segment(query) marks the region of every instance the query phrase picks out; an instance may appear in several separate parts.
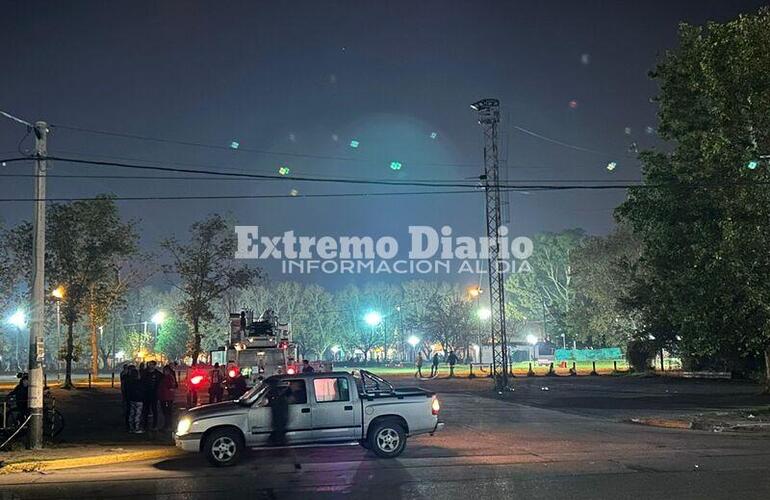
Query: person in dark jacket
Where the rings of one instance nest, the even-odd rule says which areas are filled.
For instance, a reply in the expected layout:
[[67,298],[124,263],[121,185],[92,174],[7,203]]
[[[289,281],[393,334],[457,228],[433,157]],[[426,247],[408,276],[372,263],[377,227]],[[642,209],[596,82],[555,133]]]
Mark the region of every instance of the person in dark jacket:
[[238,375],[228,382],[228,392],[230,399],[234,400],[240,398],[247,390],[247,382],[246,378],[242,373],[238,373]]
[[447,361],[449,365],[450,371],[449,378],[453,378],[454,376],[454,369],[458,359],[454,351],[450,351],[450,352],[447,358]]
[[438,375],[439,357],[438,353],[435,353],[432,359],[431,372],[430,376],[433,377]]
[[305,359],[304,361],[303,359],[303,364],[302,373],[314,373],[314,368],[312,367],[307,359]]
[[[158,424],[158,415],[159,411],[158,396],[158,390],[163,374],[157,368],[157,364],[154,360],[147,363],[144,374],[141,378],[144,392],[144,403],[142,409],[142,425],[145,430],[157,430]],[[152,414],[152,427],[148,426],[149,414]]]
[[121,397],[123,408],[124,416],[124,420],[126,431],[130,431],[129,418],[129,411],[130,407],[129,402],[127,396],[127,379],[129,371],[129,364],[123,364],[122,369],[120,375]]
[[290,389],[287,386],[281,385],[276,381],[271,381],[271,385],[268,390],[268,400],[271,411],[272,423],[272,431],[270,437],[270,443],[274,446],[286,446],[286,434],[288,423],[288,418]]
[[423,357],[421,353],[417,353],[417,355],[415,361],[416,370],[414,376],[417,377],[422,378],[423,376],[422,371],[423,361]]
[[[270,445],[275,446],[284,447],[287,443],[286,434],[289,421],[289,405],[296,400],[291,388],[284,385],[280,385],[279,381],[267,379],[270,386],[268,390],[268,401],[271,411],[271,418],[272,431],[270,435]],[[290,459],[294,464],[295,469],[299,470],[302,468],[292,447],[287,449],[278,450],[277,456],[289,455]]]
[[215,363],[213,368],[210,372],[209,377],[210,384],[209,389],[209,402],[212,403],[221,402],[224,391],[223,385],[224,379],[224,374],[222,369],[218,363]]
[[13,396],[15,399],[16,408],[21,414],[26,415],[28,409],[29,389],[29,380],[27,372],[18,374],[19,382],[7,396]]
[[162,377],[158,389],[158,397],[163,417],[163,426],[162,430],[166,432],[170,431],[172,427],[173,417],[173,406],[175,394],[178,384],[173,369],[167,364],[164,368]]
[[142,424],[142,413],[145,396],[144,386],[142,380],[140,379],[139,372],[134,366],[130,366],[125,380],[126,388],[126,395],[129,406],[129,432],[134,433],[143,433]]

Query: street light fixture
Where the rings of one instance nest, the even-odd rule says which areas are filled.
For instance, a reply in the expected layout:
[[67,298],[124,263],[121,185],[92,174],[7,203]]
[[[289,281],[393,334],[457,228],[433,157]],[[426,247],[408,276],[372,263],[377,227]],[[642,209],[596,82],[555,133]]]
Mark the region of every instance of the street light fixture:
[[15,353],[17,368],[21,371],[20,356],[20,343],[21,331],[26,325],[26,317],[24,311],[19,308],[15,313],[8,318],[7,321],[10,325],[17,327],[16,346]]
[[62,300],[64,298],[65,294],[65,290],[63,286],[58,286],[58,287],[54,289],[51,293],[52,297],[58,300]]
[[480,320],[485,321],[490,319],[491,317],[491,311],[490,309],[485,307],[486,308],[481,308],[477,311],[477,315]]
[[413,335],[408,338],[407,342],[414,348],[420,343],[421,339]]
[[161,324],[165,321],[166,317],[166,313],[163,311],[159,311],[153,315],[151,319],[152,322],[157,326]]
[[530,334],[526,336],[526,340],[528,344],[533,345],[537,344],[538,340],[538,337],[532,334]]
[[23,310],[19,309],[14,314],[9,317],[7,321],[10,325],[14,326],[19,329],[23,329],[26,324],[26,318],[25,314]]
[[380,313],[376,311],[370,311],[365,314],[364,319],[368,326],[374,327],[378,326],[382,321],[382,317]]

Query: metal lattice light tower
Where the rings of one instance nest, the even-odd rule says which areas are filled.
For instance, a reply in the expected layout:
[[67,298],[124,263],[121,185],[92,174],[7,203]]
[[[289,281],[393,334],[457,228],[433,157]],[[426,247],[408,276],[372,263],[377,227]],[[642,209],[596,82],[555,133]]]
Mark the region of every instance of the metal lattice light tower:
[[484,174],[481,178],[484,183],[486,198],[486,226],[489,245],[488,266],[491,316],[489,323],[491,330],[493,371],[498,389],[508,388],[508,347],[505,326],[504,276],[500,252],[499,230],[501,225],[501,201],[499,179],[499,163],[497,137],[500,116],[498,100],[487,98],[472,104],[471,108],[478,112],[479,122],[483,129],[484,137]]

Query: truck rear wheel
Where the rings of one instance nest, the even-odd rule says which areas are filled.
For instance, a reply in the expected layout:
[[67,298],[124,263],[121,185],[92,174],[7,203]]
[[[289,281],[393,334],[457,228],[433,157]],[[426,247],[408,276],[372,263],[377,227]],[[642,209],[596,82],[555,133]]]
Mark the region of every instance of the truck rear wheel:
[[407,439],[405,431],[401,423],[394,419],[388,419],[377,423],[371,428],[368,436],[369,446],[372,451],[378,456],[384,458],[394,458],[401,454],[405,448]]
[[236,464],[239,460],[245,446],[243,439],[239,432],[233,429],[224,428],[215,430],[207,437],[202,451],[210,463],[215,466],[230,466]]

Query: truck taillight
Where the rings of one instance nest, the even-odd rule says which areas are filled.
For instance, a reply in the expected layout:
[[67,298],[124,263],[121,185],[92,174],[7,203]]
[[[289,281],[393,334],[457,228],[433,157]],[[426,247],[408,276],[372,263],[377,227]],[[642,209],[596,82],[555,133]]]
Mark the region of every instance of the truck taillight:
[[289,367],[287,370],[287,374],[292,375],[294,375],[296,372],[294,368],[293,367]]
[[432,402],[431,409],[432,415],[439,415],[440,405],[438,398],[434,397]]
[[203,380],[204,377],[201,375],[196,375],[190,378],[190,382],[192,385],[196,385],[200,384]]

